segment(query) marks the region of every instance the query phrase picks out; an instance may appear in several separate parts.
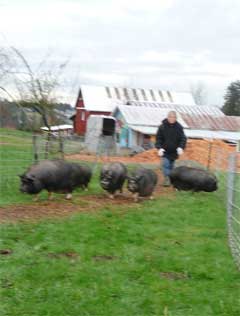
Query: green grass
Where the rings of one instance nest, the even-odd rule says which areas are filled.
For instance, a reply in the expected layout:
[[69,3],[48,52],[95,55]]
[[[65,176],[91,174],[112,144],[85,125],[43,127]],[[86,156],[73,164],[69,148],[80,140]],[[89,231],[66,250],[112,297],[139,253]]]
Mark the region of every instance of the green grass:
[[[78,214],[66,219],[21,224],[1,225],[1,249],[10,248],[14,252],[10,255],[1,257],[1,290],[0,315],[50,316],[85,315],[108,315],[115,316],[130,315],[215,316],[220,315],[231,316],[240,315],[240,276],[235,267],[228,249],[225,222],[225,210],[216,195],[179,193],[173,198],[160,198],[155,201],[140,204],[128,210],[122,207],[103,209],[102,212]],[[161,273],[178,273],[186,277],[175,280],[164,278]],[[78,257],[68,258],[62,255],[54,256],[48,254],[59,254],[73,251]],[[113,256],[105,260],[95,260],[95,256]]]
[[[32,197],[28,195],[24,195],[19,191],[20,181],[18,175],[19,175],[26,171],[29,166],[33,163],[33,157],[32,134],[28,132],[0,128],[0,206],[3,206],[11,204],[28,203],[32,201]],[[59,149],[57,141],[52,143],[53,145],[51,148],[52,150],[49,155],[49,158],[54,158],[59,157],[57,150]],[[39,159],[44,159],[44,143],[40,142],[38,145],[39,151],[40,152]],[[69,140],[65,142],[66,150],[71,153],[74,147]],[[80,145],[75,148],[76,150]]]
[[[226,229],[225,206],[218,194],[195,194],[179,192],[168,197],[160,197],[154,201],[149,201],[132,206],[106,207],[97,212],[79,213],[63,219],[45,220],[35,223],[1,224],[0,229],[0,249],[12,249],[12,255],[0,255],[0,316],[117,316],[130,315],[147,316],[151,315],[172,316],[240,316],[240,275],[235,266],[228,247]],[[23,172],[32,160],[31,144],[29,134],[15,131],[0,130],[4,134],[8,135],[8,145],[0,146],[1,172],[1,180],[0,204],[29,203],[32,197],[21,194],[18,189],[20,183],[15,174]],[[96,174],[89,193],[76,192],[75,194],[101,194]],[[22,160],[16,142],[22,144],[25,160]],[[14,180],[6,174],[9,170],[15,175]],[[65,253],[74,253],[69,258]]]
[[[17,130],[1,129],[0,127],[0,207],[3,206],[15,204],[32,202],[32,196],[23,194],[19,191],[20,183],[19,175],[25,172],[29,166],[33,164],[32,133]],[[99,190],[98,181],[100,165],[97,165],[95,171],[94,178],[91,184],[91,190],[89,193],[81,192],[81,190],[77,190],[76,193],[85,195],[92,194],[96,194],[103,191]],[[72,141],[66,141],[64,147],[67,153],[73,153],[73,150],[78,150],[81,146],[81,144],[76,146],[70,143]],[[57,152],[58,146],[54,142],[53,151],[50,153],[49,158],[60,158]],[[40,153],[39,160],[44,158],[44,145],[40,143]],[[94,162],[85,162],[91,166],[95,166]],[[131,168],[137,167],[133,165],[128,167]],[[47,194],[43,194],[43,198],[45,198]]]
[[29,133],[20,131],[4,129],[0,129],[0,206],[4,205],[8,203],[17,203],[21,201],[26,201],[29,199],[20,194],[19,189],[19,180],[18,175],[23,173],[32,162],[33,161],[32,144],[32,139]]

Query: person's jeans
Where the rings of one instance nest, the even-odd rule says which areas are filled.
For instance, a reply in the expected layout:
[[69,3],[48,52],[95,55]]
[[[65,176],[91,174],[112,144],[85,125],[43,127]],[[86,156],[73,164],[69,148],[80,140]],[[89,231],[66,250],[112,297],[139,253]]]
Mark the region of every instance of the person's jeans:
[[162,160],[162,168],[164,176],[165,177],[169,177],[171,171],[174,167],[174,165],[175,161],[173,160],[168,159],[167,157],[163,157]]

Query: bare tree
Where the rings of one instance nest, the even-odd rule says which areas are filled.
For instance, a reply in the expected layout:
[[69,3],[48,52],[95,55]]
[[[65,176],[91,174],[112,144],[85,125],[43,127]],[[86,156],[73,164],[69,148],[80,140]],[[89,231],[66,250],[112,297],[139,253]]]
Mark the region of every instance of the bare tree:
[[60,84],[60,78],[63,72],[67,65],[67,61],[59,65],[54,67],[48,63],[48,58],[46,57],[34,70],[21,51],[14,47],[10,47],[13,53],[14,64],[15,70],[11,73],[14,75],[13,77],[18,94],[19,103],[24,107],[28,107],[33,109],[40,114],[45,125],[50,130],[51,123],[54,119],[54,109],[53,107],[56,102],[56,91]]
[[190,86],[190,90],[196,104],[199,105],[203,105],[207,103],[207,92],[205,84],[201,82],[196,82],[198,83],[193,84]]

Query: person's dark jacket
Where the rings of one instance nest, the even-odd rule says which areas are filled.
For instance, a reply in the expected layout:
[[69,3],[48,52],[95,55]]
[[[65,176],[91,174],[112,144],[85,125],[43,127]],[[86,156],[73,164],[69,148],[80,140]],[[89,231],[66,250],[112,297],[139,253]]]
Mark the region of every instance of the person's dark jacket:
[[185,148],[187,139],[184,133],[184,132],[183,128],[181,124],[177,122],[173,124],[170,124],[166,118],[159,127],[157,133],[156,138],[156,142],[155,146],[158,150],[159,149],[161,148],[165,150],[164,156],[171,160],[174,160],[178,158],[177,152],[177,148],[179,147],[183,149]]

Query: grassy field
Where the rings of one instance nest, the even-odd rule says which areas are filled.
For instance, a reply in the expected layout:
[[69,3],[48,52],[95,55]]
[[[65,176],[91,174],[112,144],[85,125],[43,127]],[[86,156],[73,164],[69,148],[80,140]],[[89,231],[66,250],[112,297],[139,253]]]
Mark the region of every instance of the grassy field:
[[[11,249],[11,254],[0,255],[0,316],[7,316],[111,316],[135,315],[142,316],[156,315],[171,316],[240,316],[240,275],[235,266],[228,247],[226,230],[225,207],[217,194],[195,194],[178,192],[167,196],[160,196],[155,200],[132,205],[124,205],[103,207],[96,212],[77,213],[66,218],[9,224],[1,224],[0,229],[0,249]],[[30,203],[30,198],[17,192],[18,185],[9,182],[9,189],[4,189],[5,203]],[[96,177],[91,186],[91,192],[101,194]],[[11,152],[11,157],[17,158],[16,148],[9,143],[8,148]],[[31,150],[26,142],[26,147],[26,152]],[[0,155],[8,155],[6,150]],[[26,166],[20,165],[19,170]]]
[[[26,171],[29,166],[33,163],[33,154],[32,137],[31,133],[20,131],[6,129],[0,128],[0,206],[11,204],[28,203],[32,201],[32,197],[19,192],[19,185],[20,181],[18,175],[19,175]],[[53,144],[52,152],[48,153],[50,158],[59,158],[60,156],[57,151],[59,147],[57,139]],[[38,143],[39,159],[44,159],[44,144],[42,141]],[[72,148],[79,149],[75,142],[73,147],[69,140],[65,145],[68,152],[71,153]]]

